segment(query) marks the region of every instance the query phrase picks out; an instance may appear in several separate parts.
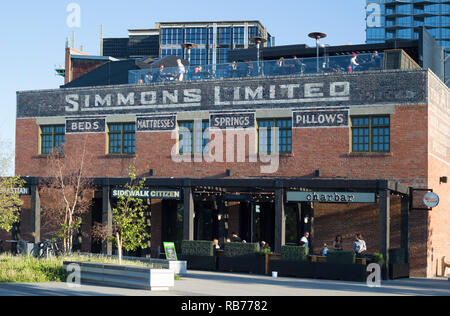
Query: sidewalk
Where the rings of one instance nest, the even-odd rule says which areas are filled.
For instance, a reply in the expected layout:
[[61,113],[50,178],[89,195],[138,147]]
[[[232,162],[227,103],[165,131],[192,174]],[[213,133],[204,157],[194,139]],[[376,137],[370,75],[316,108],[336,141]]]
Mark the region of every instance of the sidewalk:
[[392,281],[383,283],[381,288],[370,288],[364,283],[341,282],[337,281],[284,278],[273,279],[272,277],[243,274],[221,273],[209,272],[189,271],[189,275],[175,282],[175,286],[170,292],[152,292],[103,287],[89,286],[84,285],[80,288],[70,288],[64,283],[38,284],[0,284],[0,296],[54,296],[136,296],[244,296],[254,296],[258,297],[271,296],[377,296],[381,295],[400,296],[433,296],[437,295],[450,296],[450,282],[446,279],[411,279]]

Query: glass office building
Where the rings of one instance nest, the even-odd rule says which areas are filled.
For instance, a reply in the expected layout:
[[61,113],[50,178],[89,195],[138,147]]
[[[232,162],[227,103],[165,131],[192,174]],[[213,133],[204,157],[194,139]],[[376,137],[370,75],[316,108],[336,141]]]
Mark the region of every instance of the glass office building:
[[[419,39],[420,28],[425,27],[427,30],[438,42],[445,50],[448,57],[450,53],[450,0],[367,0],[366,12],[367,16],[367,25],[366,34],[367,44],[380,43],[390,40],[399,39],[406,39],[410,40]],[[446,83],[450,78],[450,74],[446,72]],[[447,65],[449,60],[447,58]]]
[[175,55],[188,60],[188,54],[187,50],[182,48],[180,44],[187,43],[193,43],[198,46],[191,50],[191,65],[210,65],[227,63],[228,52],[233,49],[237,49],[250,48],[256,45],[250,40],[255,37],[262,37],[266,39],[265,47],[269,47],[274,45],[274,39],[258,21],[241,21],[237,22],[219,22],[161,23],[158,25],[160,29],[160,54],[161,58],[172,55]]

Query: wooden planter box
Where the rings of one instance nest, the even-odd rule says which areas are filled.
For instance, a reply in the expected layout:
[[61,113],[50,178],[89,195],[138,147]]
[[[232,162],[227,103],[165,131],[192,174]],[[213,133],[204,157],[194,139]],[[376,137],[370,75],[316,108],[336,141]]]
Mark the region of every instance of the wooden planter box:
[[183,254],[182,259],[187,262],[187,269],[190,270],[211,271],[217,271],[217,257],[215,256],[184,256]]
[[224,256],[218,257],[218,270],[224,272],[231,272],[261,274],[263,275],[266,274],[266,255],[254,255],[256,256],[234,257],[228,257]]
[[278,272],[278,276],[294,277],[303,278],[315,278],[315,263],[295,261],[275,260],[269,261],[269,269],[270,273],[274,272],[274,271]]
[[399,279],[404,278],[409,278],[410,276],[410,268],[409,264],[390,264],[389,267],[389,276],[391,280]]
[[350,281],[357,282],[366,282],[367,280],[368,272],[366,272],[367,266],[362,264],[339,264],[319,263],[315,263],[315,278],[321,279],[334,280]]
[[270,272],[277,271],[279,275],[286,276],[304,278],[326,279],[331,280],[338,280],[360,282],[366,282],[367,274],[365,265],[359,264],[333,264],[318,262],[302,262],[278,260],[270,261]]

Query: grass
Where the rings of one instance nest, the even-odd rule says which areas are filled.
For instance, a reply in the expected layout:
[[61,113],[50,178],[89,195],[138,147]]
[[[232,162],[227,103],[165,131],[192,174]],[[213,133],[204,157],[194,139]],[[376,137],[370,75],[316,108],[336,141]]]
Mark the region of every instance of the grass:
[[[66,282],[67,274],[62,267],[64,261],[100,263],[107,264],[118,264],[118,260],[113,258],[88,256],[78,256],[78,255],[44,259],[40,259],[18,256],[0,255],[0,283],[37,283],[60,282]],[[159,268],[150,264],[134,261],[123,261],[122,265]],[[175,280],[180,280],[179,276],[175,276]]]

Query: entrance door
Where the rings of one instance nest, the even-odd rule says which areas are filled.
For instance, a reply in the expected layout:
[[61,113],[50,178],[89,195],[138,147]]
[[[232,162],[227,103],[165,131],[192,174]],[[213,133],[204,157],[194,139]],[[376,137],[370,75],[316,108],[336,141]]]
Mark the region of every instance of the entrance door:
[[211,241],[215,238],[219,238],[219,232],[218,211],[214,208],[213,203],[205,202],[195,202],[195,208],[194,231],[194,240],[200,240]]
[[272,249],[274,247],[275,237],[275,203],[262,203],[256,205],[255,209],[256,227],[256,241],[260,242],[264,241],[269,244]]
[[183,224],[184,206],[181,202],[173,200],[163,200],[162,203],[162,242],[177,242],[182,241],[183,237]]
[[242,202],[240,206],[240,237],[248,242],[258,243],[262,241],[268,242],[272,248],[274,244],[275,238],[275,214],[274,203],[260,203],[258,204],[250,202]]

